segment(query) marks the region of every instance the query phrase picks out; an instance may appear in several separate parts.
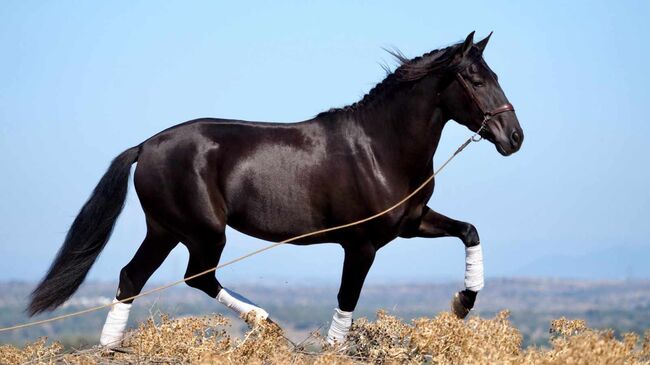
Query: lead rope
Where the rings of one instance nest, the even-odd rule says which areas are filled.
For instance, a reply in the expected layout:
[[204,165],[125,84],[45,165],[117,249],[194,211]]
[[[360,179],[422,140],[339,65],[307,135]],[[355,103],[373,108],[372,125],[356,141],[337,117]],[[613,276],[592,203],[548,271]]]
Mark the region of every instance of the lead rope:
[[401,200],[385,210],[363,219],[333,227],[323,229],[293,237],[267,246],[226,262],[215,267],[198,273],[177,281],[142,292],[139,294],[114,302],[50,318],[2,328],[0,328],[0,333],[44,324],[89,313],[111,307],[116,304],[126,302],[155,293],[196,278],[216,271],[217,270],[231,265],[258,254],[284,244],[292,242],[300,239],[346,228],[358,225],[374,219],[386,214],[402,205],[420,191],[434,179],[436,175],[472,142],[478,142],[482,140],[481,133],[490,119],[490,115],[486,115],[480,128],[457,149],[437,170],[412,192]]

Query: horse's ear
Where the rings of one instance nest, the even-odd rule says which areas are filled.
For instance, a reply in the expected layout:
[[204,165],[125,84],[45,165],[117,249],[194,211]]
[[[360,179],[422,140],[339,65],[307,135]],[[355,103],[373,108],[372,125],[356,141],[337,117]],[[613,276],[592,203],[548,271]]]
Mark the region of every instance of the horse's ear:
[[473,39],[475,32],[476,31],[472,31],[466,38],[459,50],[459,54],[463,57],[467,55],[473,44]]
[[477,43],[476,42],[476,46],[479,50],[481,54],[482,54],[493,32],[489,32],[491,33],[485,38]]

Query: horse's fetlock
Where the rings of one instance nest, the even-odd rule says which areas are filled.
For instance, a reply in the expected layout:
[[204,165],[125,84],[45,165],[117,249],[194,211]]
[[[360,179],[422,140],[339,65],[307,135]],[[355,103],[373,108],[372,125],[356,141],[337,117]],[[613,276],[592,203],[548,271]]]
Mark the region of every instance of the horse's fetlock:
[[[116,296],[117,299],[122,300],[138,294],[140,294],[136,290],[134,285],[130,278],[128,272],[126,265],[120,272],[120,278]],[[132,300],[126,302],[128,303],[132,302]]]

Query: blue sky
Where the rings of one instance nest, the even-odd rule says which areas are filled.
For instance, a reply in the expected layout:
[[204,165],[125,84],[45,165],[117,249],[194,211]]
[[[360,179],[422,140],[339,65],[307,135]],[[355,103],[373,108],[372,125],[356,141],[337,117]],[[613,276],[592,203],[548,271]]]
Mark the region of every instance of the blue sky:
[[[395,46],[411,57],[461,40],[473,29],[479,38],[495,31],[484,55],[516,109],[527,138],[520,153],[504,159],[488,142],[473,145],[440,175],[430,206],[446,215],[474,223],[482,236],[488,276],[535,275],[594,278],[650,277],[644,259],[650,250],[646,229],[650,216],[648,157],[648,59],[649,3],[640,1],[608,2],[586,1],[562,2],[384,2],[380,1],[266,2],[245,5],[234,2],[54,2],[4,1],[0,3],[0,234],[1,279],[38,279],[45,272],[74,217],[114,156],[166,127],[194,118],[206,116],[275,121],[305,120],[325,109],[354,102],[385,76],[379,62],[392,62],[382,48]],[[224,285],[235,282],[289,283],[305,280],[338,283],[343,251],[333,244],[308,247],[282,246],[218,274]],[[380,251],[368,280],[374,281],[463,279],[463,248],[457,239],[396,240]],[[112,238],[89,277],[113,281],[141,243],[145,230],[142,212],[131,185],[130,197]],[[179,245],[152,280],[167,281],[182,277],[188,253]],[[443,161],[470,132],[451,122],[445,130],[435,161]],[[231,231],[223,261],[260,247],[264,243]]]

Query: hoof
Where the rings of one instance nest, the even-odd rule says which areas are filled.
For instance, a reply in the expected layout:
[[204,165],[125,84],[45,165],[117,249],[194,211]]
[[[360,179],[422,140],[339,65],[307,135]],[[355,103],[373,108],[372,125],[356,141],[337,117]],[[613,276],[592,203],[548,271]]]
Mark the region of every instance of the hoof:
[[470,308],[466,308],[464,304],[462,303],[461,298],[462,293],[457,292],[454,296],[451,303],[451,309],[452,313],[456,315],[459,319],[464,319],[469,314],[470,310]]

